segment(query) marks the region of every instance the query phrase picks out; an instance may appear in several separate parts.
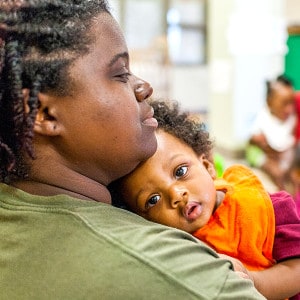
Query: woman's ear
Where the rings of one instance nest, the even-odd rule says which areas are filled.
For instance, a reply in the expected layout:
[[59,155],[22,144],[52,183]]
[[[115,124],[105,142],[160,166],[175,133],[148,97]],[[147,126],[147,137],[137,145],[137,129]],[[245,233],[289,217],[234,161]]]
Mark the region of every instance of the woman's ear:
[[215,168],[214,163],[210,161],[210,160],[206,158],[205,154],[201,154],[199,157],[199,159],[205,167],[212,178],[214,181],[216,178],[216,172]]
[[57,121],[56,114],[55,97],[43,93],[39,93],[38,95],[39,103],[38,111],[36,115],[34,127],[34,131],[39,134],[41,135],[52,136],[56,136],[60,134],[60,128]]

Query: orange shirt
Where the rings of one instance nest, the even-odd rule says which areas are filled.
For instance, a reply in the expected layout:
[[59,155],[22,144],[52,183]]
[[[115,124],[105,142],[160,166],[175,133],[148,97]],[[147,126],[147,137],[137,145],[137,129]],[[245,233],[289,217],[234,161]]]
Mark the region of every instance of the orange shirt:
[[269,195],[256,175],[248,168],[242,165],[235,165],[224,171],[223,179],[216,179],[215,184],[217,190],[222,190],[226,192],[224,200],[211,217],[207,225],[197,230],[193,235],[208,244],[218,252],[237,258],[250,270],[259,270],[267,268],[275,263],[272,257],[273,246],[275,231],[275,219],[273,206]]

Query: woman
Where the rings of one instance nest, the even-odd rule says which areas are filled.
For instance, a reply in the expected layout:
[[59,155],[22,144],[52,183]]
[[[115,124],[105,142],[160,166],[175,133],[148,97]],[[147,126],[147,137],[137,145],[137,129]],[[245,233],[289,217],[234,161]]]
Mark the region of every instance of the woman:
[[233,271],[230,262],[218,258],[215,252],[186,233],[146,221],[132,214],[110,206],[111,199],[107,186],[110,182],[132,171],[139,163],[152,155],[156,149],[155,129],[157,125],[153,112],[145,101],[152,93],[151,85],[130,73],[128,50],[122,34],[116,22],[110,14],[106,2],[98,0],[26,0],[1,2],[0,15],[1,53],[0,127],[1,171],[0,200],[1,240],[0,253],[1,274],[0,299],[165,299],[264,299],[254,288],[251,281],[239,278]]

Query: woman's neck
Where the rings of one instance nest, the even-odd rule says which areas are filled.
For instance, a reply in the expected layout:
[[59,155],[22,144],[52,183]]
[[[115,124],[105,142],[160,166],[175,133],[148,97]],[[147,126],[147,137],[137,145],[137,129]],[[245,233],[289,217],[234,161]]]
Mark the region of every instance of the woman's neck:
[[36,180],[24,180],[22,181],[13,182],[13,186],[31,194],[43,196],[53,196],[62,194],[66,195],[83,200],[102,202],[104,203],[111,204],[111,196],[107,188],[101,184],[88,182],[84,186],[78,185],[74,182],[69,188],[66,184],[63,186],[56,183],[48,183]]

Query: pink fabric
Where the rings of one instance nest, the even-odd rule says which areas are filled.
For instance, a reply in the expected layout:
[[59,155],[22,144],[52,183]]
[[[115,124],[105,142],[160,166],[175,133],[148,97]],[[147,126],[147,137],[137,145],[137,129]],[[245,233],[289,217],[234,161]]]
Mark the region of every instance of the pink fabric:
[[[291,195],[284,191],[280,191],[269,195],[273,203],[275,216],[275,235],[273,251],[273,256],[278,262],[286,259],[296,257],[300,257],[300,218],[297,212],[296,208],[296,204],[294,200]],[[300,300],[300,293],[295,296],[290,298],[290,300]]]
[[298,143],[300,140],[300,91],[297,91],[295,94],[295,106],[297,117],[297,122],[295,130],[295,134],[296,140]]
[[299,217],[300,215],[300,192],[296,194],[295,199],[296,206]]

